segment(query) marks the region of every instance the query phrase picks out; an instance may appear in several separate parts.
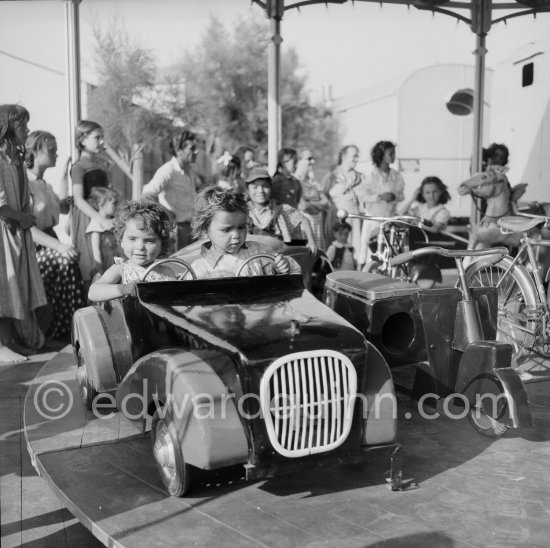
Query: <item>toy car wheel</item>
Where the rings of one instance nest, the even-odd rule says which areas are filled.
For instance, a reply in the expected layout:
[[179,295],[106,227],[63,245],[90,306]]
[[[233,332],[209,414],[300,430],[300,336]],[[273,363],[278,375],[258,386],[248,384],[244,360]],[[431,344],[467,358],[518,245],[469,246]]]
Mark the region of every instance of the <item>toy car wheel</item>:
[[91,411],[94,399],[98,396],[98,392],[94,388],[90,381],[82,350],[79,348],[77,355],[77,372],[76,374],[79,387],[80,396],[83,406],[87,409]]
[[186,494],[191,484],[192,467],[185,462],[172,416],[168,409],[162,419],[157,409],[154,414],[152,422],[151,437],[155,461],[164,486],[171,496],[180,497]]

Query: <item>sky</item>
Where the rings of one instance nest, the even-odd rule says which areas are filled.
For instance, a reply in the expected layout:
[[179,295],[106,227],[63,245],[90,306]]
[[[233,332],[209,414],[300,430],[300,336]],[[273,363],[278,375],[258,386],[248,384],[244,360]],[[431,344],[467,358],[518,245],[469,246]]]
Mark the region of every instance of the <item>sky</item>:
[[[335,98],[433,64],[450,63],[474,64],[475,37],[466,24],[449,17],[391,4],[383,5],[359,2],[342,5],[314,5],[286,12],[282,23],[283,47],[293,47],[297,50],[303,71],[308,75],[308,86],[314,99],[320,98],[323,86],[330,85]],[[241,16],[251,12],[261,14],[261,8],[247,0],[83,0],[80,6],[82,74],[84,78],[93,78],[93,24],[102,25],[116,17],[123,21],[128,33],[142,45],[152,50],[160,66],[167,66],[177,61],[185,51],[191,51],[200,39],[212,14],[231,25]],[[60,0],[0,0],[0,53],[8,53],[62,71],[64,67],[64,3]],[[487,39],[487,66],[491,67],[510,56],[514,51],[530,41],[550,39],[550,14],[541,14],[535,19],[531,16],[519,17],[492,27]]]

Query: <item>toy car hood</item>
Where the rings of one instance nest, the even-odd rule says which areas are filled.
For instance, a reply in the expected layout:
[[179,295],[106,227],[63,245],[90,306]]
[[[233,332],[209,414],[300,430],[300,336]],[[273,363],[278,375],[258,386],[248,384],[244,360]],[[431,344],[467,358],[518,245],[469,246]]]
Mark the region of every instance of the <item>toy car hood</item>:
[[152,321],[164,324],[160,330],[175,329],[215,347],[239,354],[248,362],[256,363],[274,359],[285,354],[314,349],[326,349],[365,352],[365,341],[360,332],[304,289],[300,275],[286,275],[212,279],[181,282],[166,282],[142,283],[137,285],[138,297],[142,305],[151,315]]

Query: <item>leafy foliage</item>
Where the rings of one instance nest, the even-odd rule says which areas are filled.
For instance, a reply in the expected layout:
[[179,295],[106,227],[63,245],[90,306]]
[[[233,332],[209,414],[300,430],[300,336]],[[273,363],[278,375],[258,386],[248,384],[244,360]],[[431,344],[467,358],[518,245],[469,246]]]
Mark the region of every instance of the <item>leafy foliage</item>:
[[153,148],[166,134],[170,126],[170,121],[153,110],[139,104],[150,104],[150,99],[155,90],[156,64],[151,52],[133,41],[119,20],[115,18],[105,30],[95,27],[94,36],[97,44],[95,50],[96,68],[99,78],[99,85],[92,91],[89,101],[90,117],[102,125],[105,131],[107,141],[128,164],[135,145],[141,145],[147,150]]
[[[155,61],[150,51],[133,41],[120,21],[114,19],[104,31],[95,27],[97,69],[99,84],[91,95],[89,104],[90,116],[104,127],[107,140],[129,164],[135,144],[142,145],[146,150],[156,148],[175,125],[187,125],[205,135],[214,154],[221,154],[224,149],[233,150],[244,144],[259,148],[267,148],[267,91],[268,85],[267,54],[270,37],[269,22],[262,15],[240,17],[230,29],[213,16],[198,46],[186,54],[178,65],[165,71],[164,76],[157,78]],[[312,104],[306,92],[307,75],[301,69],[296,51],[283,45],[281,75],[282,141],[284,147],[309,148],[319,158],[318,167],[327,168],[322,162],[333,162],[337,153],[338,129],[329,107]]]

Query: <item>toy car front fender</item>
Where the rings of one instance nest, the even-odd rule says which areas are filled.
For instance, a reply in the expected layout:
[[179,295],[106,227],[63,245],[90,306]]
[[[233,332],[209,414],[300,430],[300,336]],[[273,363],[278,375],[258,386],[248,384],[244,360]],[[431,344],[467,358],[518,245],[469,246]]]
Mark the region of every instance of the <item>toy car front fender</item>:
[[145,413],[153,414],[156,410],[161,416],[165,409],[170,409],[186,463],[202,469],[213,469],[246,462],[248,457],[248,444],[243,424],[238,414],[235,398],[229,391],[211,365],[213,361],[232,361],[227,355],[215,350],[183,351],[179,349],[168,349],[149,354],[139,359],[131,368],[121,383],[116,395],[117,407],[130,419],[144,418]]
[[88,380],[97,392],[104,392],[115,389],[117,385],[117,380],[111,348],[107,334],[97,308],[93,306],[89,306],[76,310],[73,316],[72,333],[72,344],[79,366],[85,366]]

